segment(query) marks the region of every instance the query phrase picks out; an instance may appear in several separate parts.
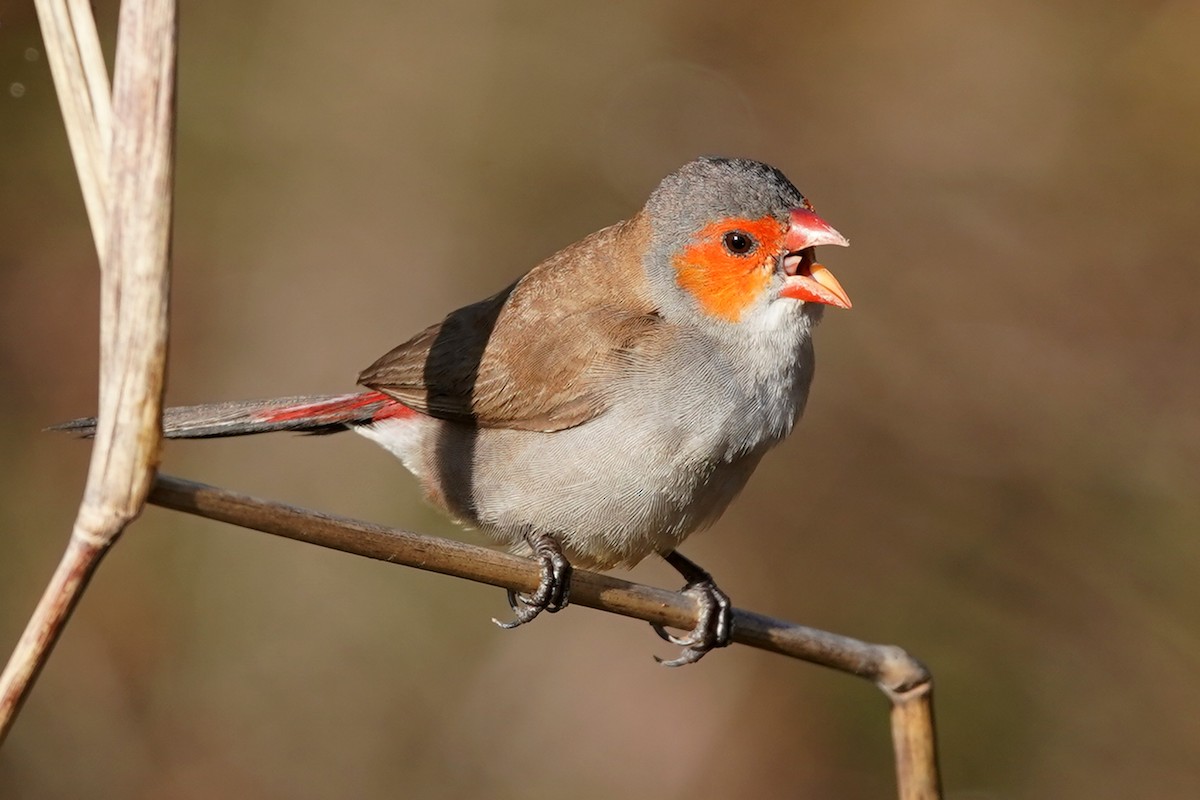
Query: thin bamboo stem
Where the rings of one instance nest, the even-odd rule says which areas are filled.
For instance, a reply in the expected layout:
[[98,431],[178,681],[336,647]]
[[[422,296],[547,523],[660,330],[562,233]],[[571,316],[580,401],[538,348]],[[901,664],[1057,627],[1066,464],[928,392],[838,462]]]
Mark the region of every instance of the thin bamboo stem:
[[[159,474],[148,499],[152,504],[340,551],[523,592],[537,588],[541,574],[535,562],[495,550],[330,515]],[[932,679],[926,667],[899,647],[869,643],[735,608],[733,641],[852,674],[876,683],[891,700],[893,736],[900,800],[936,800],[940,794],[932,711]],[[685,630],[696,626],[695,601],[685,595],[578,569],[572,575],[571,603]]]

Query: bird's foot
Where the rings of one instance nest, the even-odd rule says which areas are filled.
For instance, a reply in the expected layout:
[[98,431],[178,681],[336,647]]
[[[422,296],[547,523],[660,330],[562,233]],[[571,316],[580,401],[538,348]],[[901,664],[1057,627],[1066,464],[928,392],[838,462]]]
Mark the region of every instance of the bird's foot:
[[691,561],[673,551],[665,557],[688,581],[681,592],[696,599],[698,610],[697,625],[685,636],[677,636],[668,632],[662,625],[651,624],[661,638],[684,649],[677,658],[667,660],[655,657],[658,662],[668,667],[677,667],[693,663],[699,660],[712,649],[725,647],[731,644],[733,624],[732,605],[730,599],[715,583],[710,574]]
[[540,564],[541,571],[539,587],[530,595],[520,594],[510,589],[507,593],[508,602],[516,618],[508,623],[493,618],[494,623],[503,629],[511,629],[534,620],[541,612],[556,613],[568,605],[572,566],[563,554],[559,544],[550,534],[527,534],[526,539]]

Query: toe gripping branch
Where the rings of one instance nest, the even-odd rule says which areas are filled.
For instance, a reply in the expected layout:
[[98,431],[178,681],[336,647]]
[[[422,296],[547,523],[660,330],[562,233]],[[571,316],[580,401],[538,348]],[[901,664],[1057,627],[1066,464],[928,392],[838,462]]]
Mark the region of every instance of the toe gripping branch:
[[508,623],[493,618],[494,623],[504,629],[511,629],[534,620],[541,612],[556,613],[568,605],[572,567],[562,552],[561,545],[549,534],[528,532],[524,536],[540,566],[540,583],[535,591],[528,595],[520,594],[511,589],[507,590],[508,602],[516,618]]
[[[682,592],[695,600],[698,608],[697,623],[693,630],[684,635],[671,634],[661,625],[651,624],[661,638],[682,648],[680,655],[670,660],[655,657],[658,662],[669,667],[677,667],[697,662],[712,649],[728,646],[732,640],[733,623],[732,605],[728,596],[718,588],[708,572],[676,551],[672,551],[663,558],[683,576],[686,582]],[[511,589],[507,590],[507,599],[516,619],[506,622],[493,618],[494,623],[504,629],[512,629],[532,621],[543,612],[555,613],[568,606],[572,567],[564,555],[560,543],[549,534],[528,532],[524,537],[540,565],[540,583],[531,594],[521,594]]]
[[733,622],[732,607],[729,597],[717,587],[711,575],[697,564],[676,551],[672,551],[664,556],[665,560],[681,574],[686,582],[682,592],[694,598],[698,607],[698,617],[696,627],[683,637],[670,634],[662,625],[651,623],[657,634],[666,641],[684,648],[679,656],[670,660],[655,657],[658,662],[668,667],[677,667],[697,662],[712,649],[728,646],[732,642]]

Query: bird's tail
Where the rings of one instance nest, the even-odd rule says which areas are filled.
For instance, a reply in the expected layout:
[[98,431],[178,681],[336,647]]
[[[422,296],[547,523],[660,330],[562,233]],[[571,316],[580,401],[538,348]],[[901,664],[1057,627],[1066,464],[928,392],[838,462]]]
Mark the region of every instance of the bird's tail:
[[[294,431],[315,434],[332,433],[390,418],[406,417],[417,413],[385,394],[372,391],[358,394],[304,396],[254,401],[242,401],[168,408],[163,411],[163,429],[166,438],[207,438],[237,436],[278,431]],[[49,430],[65,431],[83,437],[94,436],[96,423],[95,418],[82,418],[52,426]]]

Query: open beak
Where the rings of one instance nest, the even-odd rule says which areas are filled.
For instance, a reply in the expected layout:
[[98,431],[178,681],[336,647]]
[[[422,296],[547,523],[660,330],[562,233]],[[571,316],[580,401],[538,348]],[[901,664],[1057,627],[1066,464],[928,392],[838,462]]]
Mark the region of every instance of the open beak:
[[847,293],[829,270],[815,261],[815,247],[819,245],[849,246],[848,240],[808,208],[791,209],[789,228],[785,238],[786,253],[781,264],[787,277],[780,295],[807,302],[814,302],[849,309],[852,305]]

